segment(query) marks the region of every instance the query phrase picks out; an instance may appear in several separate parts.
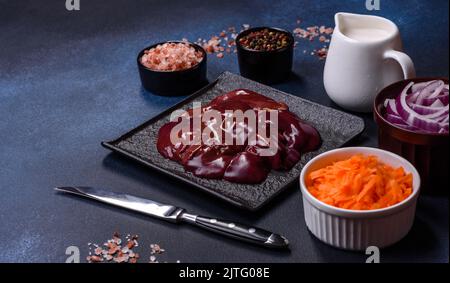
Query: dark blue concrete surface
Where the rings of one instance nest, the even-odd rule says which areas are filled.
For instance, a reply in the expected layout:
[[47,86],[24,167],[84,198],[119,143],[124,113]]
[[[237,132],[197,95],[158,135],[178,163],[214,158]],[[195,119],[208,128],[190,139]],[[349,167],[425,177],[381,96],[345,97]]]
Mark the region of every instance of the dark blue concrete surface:
[[[366,13],[364,0],[330,1],[324,0],[284,1],[181,1],[81,0],[81,12],[66,12],[63,0],[31,1],[20,0],[14,1],[0,0],[0,252],[0,262],[64,262],[66,246],[80,246],[83,258],[87,255],[87,242],[103,242],[115,231],[140,234],[141,254],[148,259],[150,243],[160,243],[168,251],[159,259],[168,261],[197,262],[334,262],[365,262],[365,254],[337,250],[324,245],[309,234],[305,226],[299,189],[294,186],[257,214],[237,210],[218,200],[109,152],[100,146],[101,141],[114,138],[150,118],[183,98],[159,97],[143,91],[140,85],[135,61],[138,51],[151,43],[171,39],[207,37],[233,25],[243,24],[276,26],[293,30],[297,18],[302,18],[306,25],[333,25],[333,14],[339,11]],[[186,226],[178,226],[126,212],[100,204],[56,194],[51,190],[55,186],[72,184],[101,186],[178,205],[202,214],[238,220],[285,234],[291,241],[291,252],[276,252],[226,239]],[[414,59],[419,76],[448,76],[449,65],[448,56],[448,1],[405,1],[381,0],[381,11],[372,13],[387,17],[397,23],[402,33],[406,52]],[[381,261],[448,262],[448,197],[421,196],[418,206],[416,222],[411,232],[402,242],[381,252]],[[294,59],[294,76],[290,81],[274,87],[335,108],[324,92],[322,81],[323,62],[307,54],[302,54],[303,49],[311,50],[311,44],[301,40]],[[227,56],[221,60],[210,56],[208,76],[211,81],[225,70],[238,73],[236,56]],[[366,114],[367,130],[356,145],[376,146],[376,126]]]

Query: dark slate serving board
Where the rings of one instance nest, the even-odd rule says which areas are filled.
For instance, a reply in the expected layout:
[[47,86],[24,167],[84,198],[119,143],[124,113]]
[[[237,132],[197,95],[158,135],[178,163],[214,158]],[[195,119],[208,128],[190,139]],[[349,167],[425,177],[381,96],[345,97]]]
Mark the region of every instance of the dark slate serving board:
[[[253,211],[259,209],[292,183],[297,182],[302,168],[310,159],[323,152],[340,147],[359,135],[364,129],[364,122],[361,118],[291,95],[231,73],[225,72],[217,80],[181,102],[113,141],[102,142],[103,146],[127,156],[150,167],[160,171],[210,193],[237,206]],[[157,150],[156,144],[159,128],[169,121],[170,115],[176,109],[188,109],[192,107],[192,101],[199,101],[204,105],[214,98],[237,88],[244,88],[255,91],[272,99],[285,102],[293,113],[297,114],[300,118],[312,125],[319,131],[323,141],[321,148],[317,151],[304,154],[300,162],[289,171],[272,171],[263,183],[254,185],[232,183],[222,180],[212,180],[200,178],[184,170],[180,164],[162,157]]]

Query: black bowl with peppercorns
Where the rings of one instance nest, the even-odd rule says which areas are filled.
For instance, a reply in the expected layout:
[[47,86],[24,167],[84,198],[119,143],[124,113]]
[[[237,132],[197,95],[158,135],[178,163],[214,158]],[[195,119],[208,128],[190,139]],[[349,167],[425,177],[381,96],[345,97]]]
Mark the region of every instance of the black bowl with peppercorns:
[[239,67],[241,75],[250,79],[267,84],[272,84],[280,82],[289,77],[292,69],[294,42],[294,37],[290,32],[281,29],[268,27],[256,27],[244,31],[239,34],[236,39],[236,43]]

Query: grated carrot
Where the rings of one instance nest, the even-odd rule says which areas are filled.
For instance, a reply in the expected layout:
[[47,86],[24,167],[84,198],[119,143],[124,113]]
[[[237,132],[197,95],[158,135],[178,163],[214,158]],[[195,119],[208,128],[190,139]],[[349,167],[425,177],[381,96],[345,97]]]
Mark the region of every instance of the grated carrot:
[[335,162],[331,165],[312,172],[306,177],[306,185],[310,193],[319,200],[333,206],[346,209],[361,210],[370,210],[388,207],[396,204],[407,198],[413,191],[412,187],[413,179],[411,173],[407,174],[402,167],[394,168],[386,164],[381,163],[376,156],[366,156],[359,154],[342,161]]

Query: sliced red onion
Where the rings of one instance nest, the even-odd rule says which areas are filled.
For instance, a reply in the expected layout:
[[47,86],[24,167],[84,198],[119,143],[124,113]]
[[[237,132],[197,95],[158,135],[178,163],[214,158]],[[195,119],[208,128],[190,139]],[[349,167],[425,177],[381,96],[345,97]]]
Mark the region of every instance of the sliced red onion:
[[430,82],[424,82],[420,83],[417,83],[413,85],[411,89],[413,93],[419,92],[425,88]]
[[417,101],[418,96],[420,95],[420,91],[416,91],[418,92],[413,92],[412,94],[408,96],[407,101],[408,99],[408,103],[416,103]]
[[[412,104],[410,107],[419,114],[422,115],[428,115],[437,113],[442,110],[442,107],[438,107],[424,106],[416,104]],[[438,116],[440,116],[439,114]]]
[[427,98],[423,99],[423,103],[421,103],[425,106],[429,106],[436,102],[436,100],[437,100],[441,101],[444,106],[447,105],[449,105],[449,96],[448,91],[446,94],[442,94],[434,98]]
[[441,100],[437,99],[429,106],[432,108],[434,108],[445,107],[445,106],[442,102]]
[[[422,104],[423,99],[428,98],[433,98],[429,96],[432,95],[436,89],[440,86],[441,82],[442,81],[430,81],[432,82],[428,83],[426,87],[421,90],[419,95],[415,103]],[[413,82],[412,84],[414,84]]]
[[441,94],[444,89],[445,85],[446,84],[442,81],[438,81],[439,85],[438,86],[431,94],[428,98],[434,98]]
[[397,111],[395,103],[395,99],[387,99],[385,103],[385,106],[387,110],[387,114],[395,115],[397,116],[399,115]]
[[386,117],[391,123],[406,125],[407,125],[404,121],[400,116],[391,114],[387,114]]
[[386,110],[385,118],[395,126],[418,132],[431,133],[448,134],[449,130],[449,94],[448,92],[449,86],[442,81],[437,80],[433,81],[415,84],[411,82],[404,88],[401,94],[394,99],[386,99],[384,103]]

